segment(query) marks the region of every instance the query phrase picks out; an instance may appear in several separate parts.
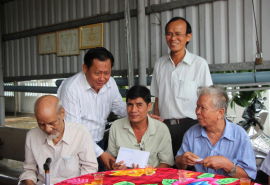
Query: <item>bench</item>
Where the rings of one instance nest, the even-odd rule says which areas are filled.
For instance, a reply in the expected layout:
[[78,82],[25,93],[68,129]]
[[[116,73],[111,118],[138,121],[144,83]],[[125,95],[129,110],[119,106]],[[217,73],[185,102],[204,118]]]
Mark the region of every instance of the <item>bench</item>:
[[[30,130],[27,129],[15,128],[4,127],[0,127],[0,137],[1,141],[0,146],[0,159],[10,159],[24,162],[25,148],[26,133]],[[0,184],[7,185],[17,185],[18,183],[19,177],[23,171],[23,169],[17,169],[5,166],[6,165],[0,165]]]

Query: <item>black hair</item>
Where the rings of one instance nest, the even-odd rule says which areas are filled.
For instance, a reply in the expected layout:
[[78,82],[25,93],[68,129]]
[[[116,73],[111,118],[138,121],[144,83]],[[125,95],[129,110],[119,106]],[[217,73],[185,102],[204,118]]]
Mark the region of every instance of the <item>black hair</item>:
[[141,98],[145,101],[147,105],[151,102],[151,96],[150,91],[147,87],[139,85],[134,85],[136,86],[131,87],[128,91],[126,95],[126,102],[128,102],[128,99],[132,99]]
[[[174,17],[166,24],[165,29],[165,34],[167,31],[167,27],[170,23],[178,20],[182,20],[186,22],[186,35],[189,34],[193,33],[192,32],[192,29],[190,24],[189,23],[185,18],[181,17]],[[187,42],[186,44],[187,46],[189,42]]]
[[93,60],[96,59],[98,59],[100,61],[107,61],[105,60],[110,59],[111,63],[111,68],[113,67],[114,63],[114,58],[112,54],[107,49],[103,47],[95,47],[97,48],[92,48],[85,54],[84,59],[84,63],[87,67],[88,70],[93,64]]

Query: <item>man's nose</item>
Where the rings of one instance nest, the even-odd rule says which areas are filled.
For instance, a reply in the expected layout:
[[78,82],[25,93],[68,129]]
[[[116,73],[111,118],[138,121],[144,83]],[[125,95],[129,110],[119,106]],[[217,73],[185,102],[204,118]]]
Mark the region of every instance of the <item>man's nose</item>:
[[132,106],[132,107],[131,111],[134,112],[136,112],[137,108],[136,106]]
[[199,107],[196,107],[195,111],[196,115],[200,114],[201,110]]
[[100,80],[104,81],[103,80],[105,79],[105,75],[103,74],[100,75]]
[[46,133],[50,133],[52,129],[53,128],[49,125],[46,125],[45,129]]

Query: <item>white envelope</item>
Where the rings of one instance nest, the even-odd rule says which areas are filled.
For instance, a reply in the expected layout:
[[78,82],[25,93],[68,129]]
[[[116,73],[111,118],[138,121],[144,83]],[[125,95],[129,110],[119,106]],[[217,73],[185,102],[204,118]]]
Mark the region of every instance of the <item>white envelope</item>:
[[116,160],[116,163],[122,161],[127,165],[125,166],[132,168],[132,164],[133,162],[136,166],[138,163],[140,168],[144,168],[148,161],[150,154],[150,152],[137,150],[125,148],[121,146]]

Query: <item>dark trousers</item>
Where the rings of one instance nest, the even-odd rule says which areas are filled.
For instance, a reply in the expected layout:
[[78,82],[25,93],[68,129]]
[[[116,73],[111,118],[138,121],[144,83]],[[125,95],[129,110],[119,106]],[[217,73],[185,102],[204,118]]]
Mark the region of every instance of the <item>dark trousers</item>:
[[[198,123],[198,121],[197,120],[189,119],[187,121],[181,123],[181,118],[180,120],[180,124],[173,124],[175,125],[168,124],[167,120],[164,120],[164,121],[168,127],[171,135],[172,141],[173,154],[175,157],[177,153],[180,148],[182,143],[183,137],[185,133],[189,128]],[[186,120],[186,118],[184,119]]]
[[[106,170],[104,165],[99,158],[97,158],[98,164],[98,172],[105,171]],[[104,143],[103,139],[96,144],[99,146],[104,150]]]

